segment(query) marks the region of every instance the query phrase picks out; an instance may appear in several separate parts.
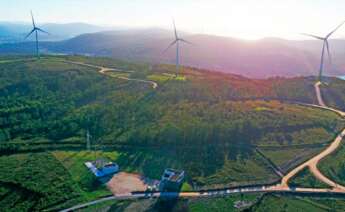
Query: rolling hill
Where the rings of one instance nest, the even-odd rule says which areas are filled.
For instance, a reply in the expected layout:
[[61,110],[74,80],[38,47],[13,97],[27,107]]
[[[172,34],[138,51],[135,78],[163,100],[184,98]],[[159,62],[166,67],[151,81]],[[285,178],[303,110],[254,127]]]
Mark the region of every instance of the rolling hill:
[[[51,35],[41,34],[40,38],[44,41],[58,41],[72,38],[79,35],[87,33],[94,33],[104,31],[112,29],[111,28],[82,23],[73,23],[63,24],[49,23],[45,23],[38,26],[49,32]],[[31,23],[13,22],[0,22],[0,43],[8,43],[23,42],[26,35],[30,32],[32,27]],[[31,41],[34,39],[30,38],[27,40]]]
[[[183,37],[193,43],[193,45],[182,45],[182,62],[184,65],[211,70],[237,74],[253,78],[263,78],[275,76],[308,76],[317,74],[319,67],[319,57],[322,45],[319,41],[308,40],[304,41],[293,41],[274,38],[270,38],[254,41],[246,41],[233,38],[208,35],[181,33]],[[171,42],[173,38],[172,32],[162,29],[152,28],[150,29],[139,29],[121,30],[96,33],[84,34],[71,39],[59,42],[46,42],[41,44],[42,51],[49,53],[75,54],[99,56],[107,56],[120,59],[142,61],[153,63],[174,63],[175,59],[175,51],[173,48],[164,54],[163,51]],[[344,75],[345,64],[343,59],[345,56],[344,48],[345,44],[345,40],[332,40],[330,43],[334,57],[334,66],[327,65],[325,73],[332,76]],[[32,53],[33,43],[18,43],[16,44],[5,44],[0,46],[0,53],[24,53],[28,54]]]

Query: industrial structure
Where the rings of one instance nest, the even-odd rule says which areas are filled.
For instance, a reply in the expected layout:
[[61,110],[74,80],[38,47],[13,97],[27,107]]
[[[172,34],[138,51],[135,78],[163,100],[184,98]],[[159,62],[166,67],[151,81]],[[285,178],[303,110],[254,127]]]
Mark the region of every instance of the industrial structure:
[[184,181],[185,176],[185,172],[183,171],[172,169],[171,170],[170,168],[165,170],[162,176],[160,184],[160,191],[180,191],[182,185]]
[[307,34],[303,33],[303,35],[304,35],[315,38],[316,39],[323,41],[323,44],[321,56],[321,60],[319,72],[319,81],[322,82],[323,71],[324,67],[324,62],[325,50],[327,50],[328,58],[329,58],[329,62],[330,64],[332,63],[332,59],[331,57],[329,41],[328,41],[331,36],[343,25],[344,25],[345,21],[338,25],[334,30],[329,33],[324,37],[319,36],[310,34]]
[[164,52],[166,52],[171,47],[176,44],[176,77],[179,72],[180,60],[180,42],[185,42],[183,43],[191,44],[190,42],[186,41],[186,40],[179,37],[177,31],[174,19],[173,21],[173,25],[174,29],[175,40],[168,46]]

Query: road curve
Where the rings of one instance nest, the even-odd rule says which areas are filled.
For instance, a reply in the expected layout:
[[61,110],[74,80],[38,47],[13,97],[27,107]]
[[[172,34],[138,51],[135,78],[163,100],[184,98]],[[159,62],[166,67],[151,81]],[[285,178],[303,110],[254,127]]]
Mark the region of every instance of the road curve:
[[[345,135],[345,128],[336,138],[331,144],[329,147],[328,147],[323,151],[314,157],[302,164],[295,168],[282,178],[280,186],[283,187],[288,187],[288,183],[290,179],[294,177],[294,176],[305,168],[308,167],[309,169],[315,177],[319,180],[332,187],[333,189],[345,191],[345,187],[336,183],[325,176],[321,173],[317,167],[318,163],[324,158],[334,152],[340,145],[342,140]],[[342,111],[328,107],[326,105],[323,100],[321,90],[320,91],[321,82],[317,82],[314,86],[317,98],[319,105],[319,107],[325,109],[335,112],[340,115],[340,116],[345,117],[345,113]]]
[[[72,64],[77,65],[89,67],[94,68],[99,70],[98,72],[104,75],[110,76],[106,74],[108,73],[106,72],[120,72],[133,73],[133,71],[125,71],[118,69],[113,68],[109,68],[101,66],[94,65],[81,62],[79,62],[63,60],[63,62]],[[156,82],[147,80],[130,78],[125,77],[121,76],[119,76],[115,78],[117,78],[129,81],[134,81],[143,83],[147,83],[151,85],[153,89],[157,89],[158,88],[158,84]]]

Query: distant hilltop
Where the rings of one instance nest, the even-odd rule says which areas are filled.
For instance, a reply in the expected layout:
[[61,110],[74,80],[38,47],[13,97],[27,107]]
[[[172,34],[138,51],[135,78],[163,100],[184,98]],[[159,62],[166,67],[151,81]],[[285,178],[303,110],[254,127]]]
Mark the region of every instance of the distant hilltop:
[[[282,77],[318,75],[320,51],[322,47],[322,42],[315,40],[298,41],[275,38],[267,38],[255,41],[247,41],[234,38],[199,34],[190,34],[181,32],[184,38],[194,44],[192,45],[181,44],[181,65],[194,67],[242,75],[253,78]],[[139,29],[111,29],[103,28],[90,25],[76,24],[77,28],[72,25],[52,25],[45,25],[45,29],[55,36],[54,31],[61,31],[66,32],[65,40],[57,40],[47,41],[47,35],[41,37],[43,41],[40,45],[42,51],[48,53],[71,54],[76,54],[98,56],[104,56],[128,60],[142,61],[152,63],[175,63],[175,50],[171,49],[163,54],[164,49],[170,44],[173,37],[172,31],[157,28]],[[330,44],[334,53],[333,64],[326,64],[324,75],[340,76],[345,74],[345,40],[330,40]],[[33,43],[22,40],[18,42],[0,45],[0,54],[16,53],[25,54],[32,54]],[[62,27],[65,30],[57,30]]]

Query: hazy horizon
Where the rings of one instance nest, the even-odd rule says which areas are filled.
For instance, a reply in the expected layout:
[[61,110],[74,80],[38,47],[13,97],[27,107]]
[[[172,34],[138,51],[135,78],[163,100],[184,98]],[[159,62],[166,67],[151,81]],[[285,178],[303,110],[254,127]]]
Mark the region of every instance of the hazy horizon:
[[[102,26],[109,26],[132,28],[150,28],[154,27],[167,29],[171,29],[171,20],[174,16],[179,30],[195,34],[207,34],[238,38],[248,40],[256,40],[268,37],[274,37],[292,40],[303,40],[308,39],[298,34],[304,32],[323,36],[345,20],[345,16],[340,11],[345,10],[345,2],[338,0],[327,1],[321,0],[314,1],[308,0],[302,2],[295,0],[280,2],[272,0],[264,0],[259,2],[251,0],[246,0],[239,2],[232,0],[216,0],[211,2],[204,0],[191,1],[191,0],[168,2],[162,2],[154,0],[117,1],[105,0],[96,1],[88,0],[76,0],[72,1],[62,0],[41,1],[37,0],[26,1],[22,0],[0,1],[0,8],[7,8],[0,15],[0,21],[30,23],[30,10],[33,10],[38,25],[46,23],[84,23]],[[345,38],[345,29],[340,29],[333,38]],[[326,17],[321,14],[328,14]]]

